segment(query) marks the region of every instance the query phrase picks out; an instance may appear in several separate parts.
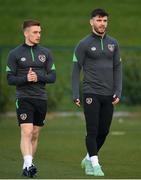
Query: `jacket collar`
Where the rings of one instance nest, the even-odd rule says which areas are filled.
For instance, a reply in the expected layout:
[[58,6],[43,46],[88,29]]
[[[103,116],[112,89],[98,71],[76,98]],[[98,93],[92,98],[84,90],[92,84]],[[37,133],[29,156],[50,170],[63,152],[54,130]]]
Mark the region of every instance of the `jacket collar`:
[[98,38],[103,39],[106,37],[106,32],[103,37],[93,32],[92,33],[91,35],[95,38],[96,38],[100,39]]
[[31,48],[32,47],[33,48],[37,47],[37,44],[36,44],[32,46],[27,45],[24,41],[23,45],[24,47]]

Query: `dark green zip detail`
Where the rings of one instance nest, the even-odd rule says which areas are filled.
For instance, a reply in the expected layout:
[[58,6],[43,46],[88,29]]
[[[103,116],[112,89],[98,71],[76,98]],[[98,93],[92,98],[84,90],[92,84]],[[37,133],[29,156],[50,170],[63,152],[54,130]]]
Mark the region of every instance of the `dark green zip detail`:
[[32,61],[35,61],[34,55],[32,47],[31,46],[31,51]]
[[101,46],[102,52],[104,50],[103,45],[103,39],[101,37]]

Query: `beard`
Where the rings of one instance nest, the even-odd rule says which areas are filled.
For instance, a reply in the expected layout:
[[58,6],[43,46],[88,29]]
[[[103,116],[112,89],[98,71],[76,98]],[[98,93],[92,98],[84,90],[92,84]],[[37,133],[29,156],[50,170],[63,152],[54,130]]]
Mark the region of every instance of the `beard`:
[[94,31],[98,34],[103,35],[101,34],[105,34],[106,30],[106,28],[101,28],[104,30],[100,31],[99,28],[93,27],[93,31]]

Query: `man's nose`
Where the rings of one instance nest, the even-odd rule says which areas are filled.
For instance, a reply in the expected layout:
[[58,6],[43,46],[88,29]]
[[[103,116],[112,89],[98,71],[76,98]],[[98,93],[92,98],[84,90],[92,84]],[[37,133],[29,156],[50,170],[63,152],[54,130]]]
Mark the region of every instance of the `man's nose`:
[[105,23],[105,21],[102,21],[102,25],[106,24]]

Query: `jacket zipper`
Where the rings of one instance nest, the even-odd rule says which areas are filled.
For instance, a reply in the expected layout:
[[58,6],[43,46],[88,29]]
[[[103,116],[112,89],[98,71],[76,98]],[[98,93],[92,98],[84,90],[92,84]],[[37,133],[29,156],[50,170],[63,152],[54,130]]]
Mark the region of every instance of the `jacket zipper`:
[[104,50],[103,43],[103,38],[100,39],[101,43],[101,47],[102,51]]
[[35,59],[32,47],[31,46],[30,52],[31,51],[32,60],[34,63]]

